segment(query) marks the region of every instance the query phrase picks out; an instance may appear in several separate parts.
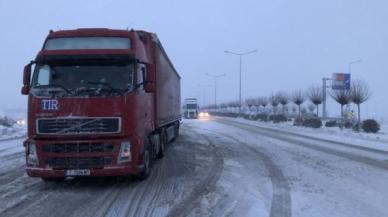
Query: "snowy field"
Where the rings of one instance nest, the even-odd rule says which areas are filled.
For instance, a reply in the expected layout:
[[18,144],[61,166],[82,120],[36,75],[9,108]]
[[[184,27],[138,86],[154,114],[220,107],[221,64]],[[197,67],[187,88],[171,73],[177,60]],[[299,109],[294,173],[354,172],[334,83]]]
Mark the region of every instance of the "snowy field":
[[15,124],[15,125],[11,127],[7,127],[0,125],[0,141],[2,140],[6,140],[16,138],[20,138],[25,136],[26,134],[26,127],[24,126],[19,126]]
[[232,121],[236,121],[240,123],[262,127],[265,127],[271,129],[281,130],[311,137],[326,139],[341,142],[345,142],[353,145],[362,146],[370,148],[388,151],[388,125],[382,125],[380,130],[377,134],[361,132],[356,132],[350,129],[341,129],[338,127],[329,127],[331,128],[323,127],[318,129],[308,128],[309,127],[293,126],[293,122],[280,123],[264,122],[248,120],[240,118],[224,118]]
[[113,179],[71,179],[57,183],[44,183],[40,179],[26,177],[23,167],[24,163],[21,143],[23,139],[0,141],[0,216],[67,216],[201,216],[231,216],[312,217],[334,216],[371,217],[388,216],[388,152],[383,148],[373,146],[386,138],[384,133],[378,138],[361,135],[346,135],[350,132],[326,132],[325,129],[317,130],[259,123],[248,120],[211,117],[207,120],[183,120],[180,137],[168,147],[166,157],[154,163],[152,176],[142,183],[129,178]]

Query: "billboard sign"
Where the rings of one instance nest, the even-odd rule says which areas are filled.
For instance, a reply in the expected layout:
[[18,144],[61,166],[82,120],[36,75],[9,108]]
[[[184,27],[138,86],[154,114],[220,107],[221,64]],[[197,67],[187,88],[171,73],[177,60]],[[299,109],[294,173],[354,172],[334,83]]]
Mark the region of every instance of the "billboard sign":
[[332,80],[332,89],[335,90],[349,90],[350,88],[351,79],[351,75],[347,73],[333,73]]

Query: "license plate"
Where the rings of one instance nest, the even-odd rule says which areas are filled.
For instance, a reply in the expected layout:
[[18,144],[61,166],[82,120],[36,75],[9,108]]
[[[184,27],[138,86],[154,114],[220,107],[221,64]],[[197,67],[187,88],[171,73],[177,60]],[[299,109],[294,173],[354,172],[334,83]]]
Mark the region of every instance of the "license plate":
[[90,176],[91,172],[89,169],[77,169],[75,170],[66,170],[65,172],[65,176]]

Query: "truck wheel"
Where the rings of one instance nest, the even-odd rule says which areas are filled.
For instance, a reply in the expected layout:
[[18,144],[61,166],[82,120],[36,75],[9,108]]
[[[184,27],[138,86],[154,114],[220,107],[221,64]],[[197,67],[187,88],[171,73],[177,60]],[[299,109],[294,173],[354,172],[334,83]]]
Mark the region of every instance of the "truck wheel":
[[180,126],[179,121],[175,126],[175,136],[174,134],[175,138],[174,139],[178,137],[179,135]]
[[180,126],[178,121],[176,124],[175,122],[174,129],[174,136],[172,140],[170,141],[173,142],[174,142],[179,135],[179,130]]
[[165,147],[167,143],[167,136],[165,131],[162,131],[161,135],[160,148],[158,153],[157,154],[157,158],[159,159],[164,157]]
[[56,177],[52,178],[54,177],[48,178],[42,178],[44,177],[40,178],[45,182],[60,182],[65,180],[65,178],[61,177]]
[[150,153],[149,149],[146,149],[143,155],[143,166],[144,164],[143,170],[142,172],[138,174],[137,178],[140,180],[144,180],[148,178],[151,173],[152,161],[151,153]]

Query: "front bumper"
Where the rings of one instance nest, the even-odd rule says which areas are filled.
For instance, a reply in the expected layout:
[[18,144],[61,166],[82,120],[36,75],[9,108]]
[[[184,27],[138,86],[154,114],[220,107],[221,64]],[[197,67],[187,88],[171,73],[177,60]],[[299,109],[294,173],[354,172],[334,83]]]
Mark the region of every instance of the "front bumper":
[[[129,167],[112,167],[99,169],[95,169],[91,168],[91,175],[89,176],[96,177],[104,177],[123,176],[127,176],[132,174],[136,174],[142,171],[140,167],[127,166]],[[65,169],[40,168],[27,167],[26,170],[27,174],[31,177],[40,177],[44,178],[65,177]]]
[[[131,141],[132,145],[131,150],[132,158],[130,162],[118,163],[117,160],[119,154],[121,143],[129,139],[95,139],[91,140],[28,140],[24,143],[35,143],[38,159],[38,165],[32,165],[26,164],[26,171],[29,176],[34,177],[41,177],[45,178],[56,177],[65,177],[65,170],[90,169],[90,176],[95,177],[122,176],[127,176],[133,174],[137,174],[142,171],[142,167],[139,163],[139,150],[139,140]],[[80,148],[82,145],[78,145],[78,149],[66,148],[55,148],[48,149],[47,146],[54,144],[57,146],[64,145],[68,147],[71,144],[88,144],[89,151]],[[101,144],[112,144],[113,148],[108,151],[102,148]],[[103,159],[105,158],[109,159],[109,162],[98,161],[93,161],[90,159]],[[101,149],[90,148],[95,144],[99,144]],[[85,166],[81,164],[86,162],[84,161],[87,160],[87,165]],[[94,163],[99,162],[94,167]]]

